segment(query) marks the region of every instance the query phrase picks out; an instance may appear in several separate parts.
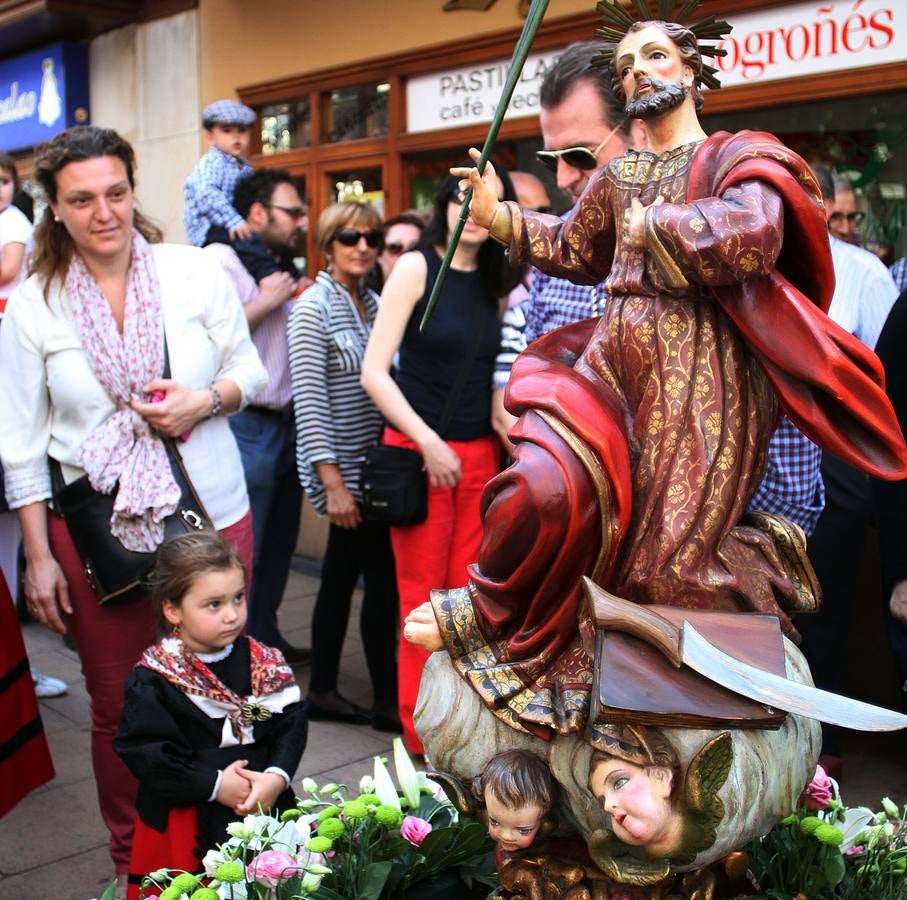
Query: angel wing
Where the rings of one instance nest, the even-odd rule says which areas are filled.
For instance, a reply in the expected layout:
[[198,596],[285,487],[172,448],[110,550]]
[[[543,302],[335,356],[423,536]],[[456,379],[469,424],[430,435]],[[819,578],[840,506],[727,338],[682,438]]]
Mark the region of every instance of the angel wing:
[[647,859],[635,857],[627,853],[628,848],[608,830],[603,828],[593,831],[587,841],[589,853],[597,867],[609,878],[620,883],[641,886],[653,885],[666,878],[670,871],[670,861],[666,859]]
[[478,801],[468,785],[448,773],[438,772],[428,772],[427,777],[441,786],[447,797],[460,814],[483,821],[485,809]]

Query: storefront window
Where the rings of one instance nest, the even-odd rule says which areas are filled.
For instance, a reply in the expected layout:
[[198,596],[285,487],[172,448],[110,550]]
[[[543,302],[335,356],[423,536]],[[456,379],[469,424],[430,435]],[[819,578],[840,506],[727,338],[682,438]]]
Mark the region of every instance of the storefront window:
[[388,131],[388,99],[391,85],[385,83],[369,85],[335,90],[326,95],[324,106],[324,138],[326,142],[342,142],[364,138],[385,136]]
[[851,180],[866,216],[861,235],[864,245],[880,254],[886,261],[907,252],[907,125],[903,113],[907,99],[907,91],[735,113],[724,113],[703,118],[704,127],[709,134],[719,130],[736,131],[747,128],[771,132],[811,163],[825,163]]
[[285,103],[266,106],[261,109],[261,133],[262,153],[266,155],[284,152],[292,149],[311,146],[311,117],[310,104],[307,99]]

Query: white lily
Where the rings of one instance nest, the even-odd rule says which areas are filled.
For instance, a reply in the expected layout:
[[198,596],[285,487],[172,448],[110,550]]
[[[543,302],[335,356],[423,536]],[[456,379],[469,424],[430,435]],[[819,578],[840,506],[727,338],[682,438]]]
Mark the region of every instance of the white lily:
[[874,815],[872,811],[865,807],[855,807],[846,809],[843,821],[833,823],[843,833],[843,840],[839,847],[842,854],[857,844],[857,838],[863,834],[868,826],[873,820]]
[[371,775],[365,775],[360,779],[359,786],[359,790],[360,794],[370,794],[374,792],[374,781]]
[[376,755],[374,758],[374,791],[383,804],[392,806],[399,810],[401,809],[399,797],[395,787],[382,757]]
[[400,737],[395,737],[393,741],[394,760],[397,777],[400,787],[414,814],[418,813],[420,798],[420,787],[415,768],[406,750]]

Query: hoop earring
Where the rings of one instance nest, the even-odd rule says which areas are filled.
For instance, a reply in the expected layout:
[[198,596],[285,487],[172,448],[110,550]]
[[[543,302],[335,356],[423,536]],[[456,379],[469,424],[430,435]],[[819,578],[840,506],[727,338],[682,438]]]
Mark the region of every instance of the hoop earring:
[[177,623],[171,626],[171,635],[174,637],[180,637],[180,625],[181,624]]

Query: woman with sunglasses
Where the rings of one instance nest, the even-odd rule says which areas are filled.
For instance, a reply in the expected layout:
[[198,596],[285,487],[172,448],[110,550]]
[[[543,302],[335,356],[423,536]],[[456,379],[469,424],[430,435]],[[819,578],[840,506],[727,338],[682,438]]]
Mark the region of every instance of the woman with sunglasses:
[[[323,211],[317,223],[316,241],[328,258],[328,266],[296,303],[288,325],[290,366],[297,431],[297,466],[302,487],[317,512],[331,519],[312,624],[312,672],[309,696],[309,718],[371,725],[382,730],[398,730],[395,669],[391,663],[396,633],[397,594],[392,551],[387,526],[363,520],[359,506],[361,465],[367,449],[379,441],[382,417],[359,382],[363,354],[378,308],[378,296],[362,284],[365,276],[375,263],[382,240],[380,216],[370,204],[358,202],[335,203]],[[341,652],[348,621],[352,593],[360,574],[364,575],[365,589],[360,622],[361,634],[375,697],[371,714],[339,694],[337,684]]]
[[[499,318],[509,292],[519,279],[519,272],[510,269],[501,247],[488,239],[488,231],[466,223],[429,330],[420,334],[419,325],[461,206],[456,178],[444,179],[418,251],[402,255],[382,292],[382,303],[363,361],[362,382],[389,423],[382,442],[415,449],[422,454],[429,480],[428,516],[423,524],[391,528],[400,597],[401,619],[427,599],[430,590],[466,584],[468,565],[476,561],[481,540],[480,496],[485,483],[498,472],[502,448],[491,427],[490,404],[494,363],[500,340]],[[398,647],[399,707],[406,745],[414,753],[423,752],[411,722],[426,652],[403,640]],[[499,173],[499,197],[516,197],[506,173]],[[451,393],[456,401],[447,413],[448,425],[438,432]],[[391,375],[392,361],[400,351],[395,376]]]

